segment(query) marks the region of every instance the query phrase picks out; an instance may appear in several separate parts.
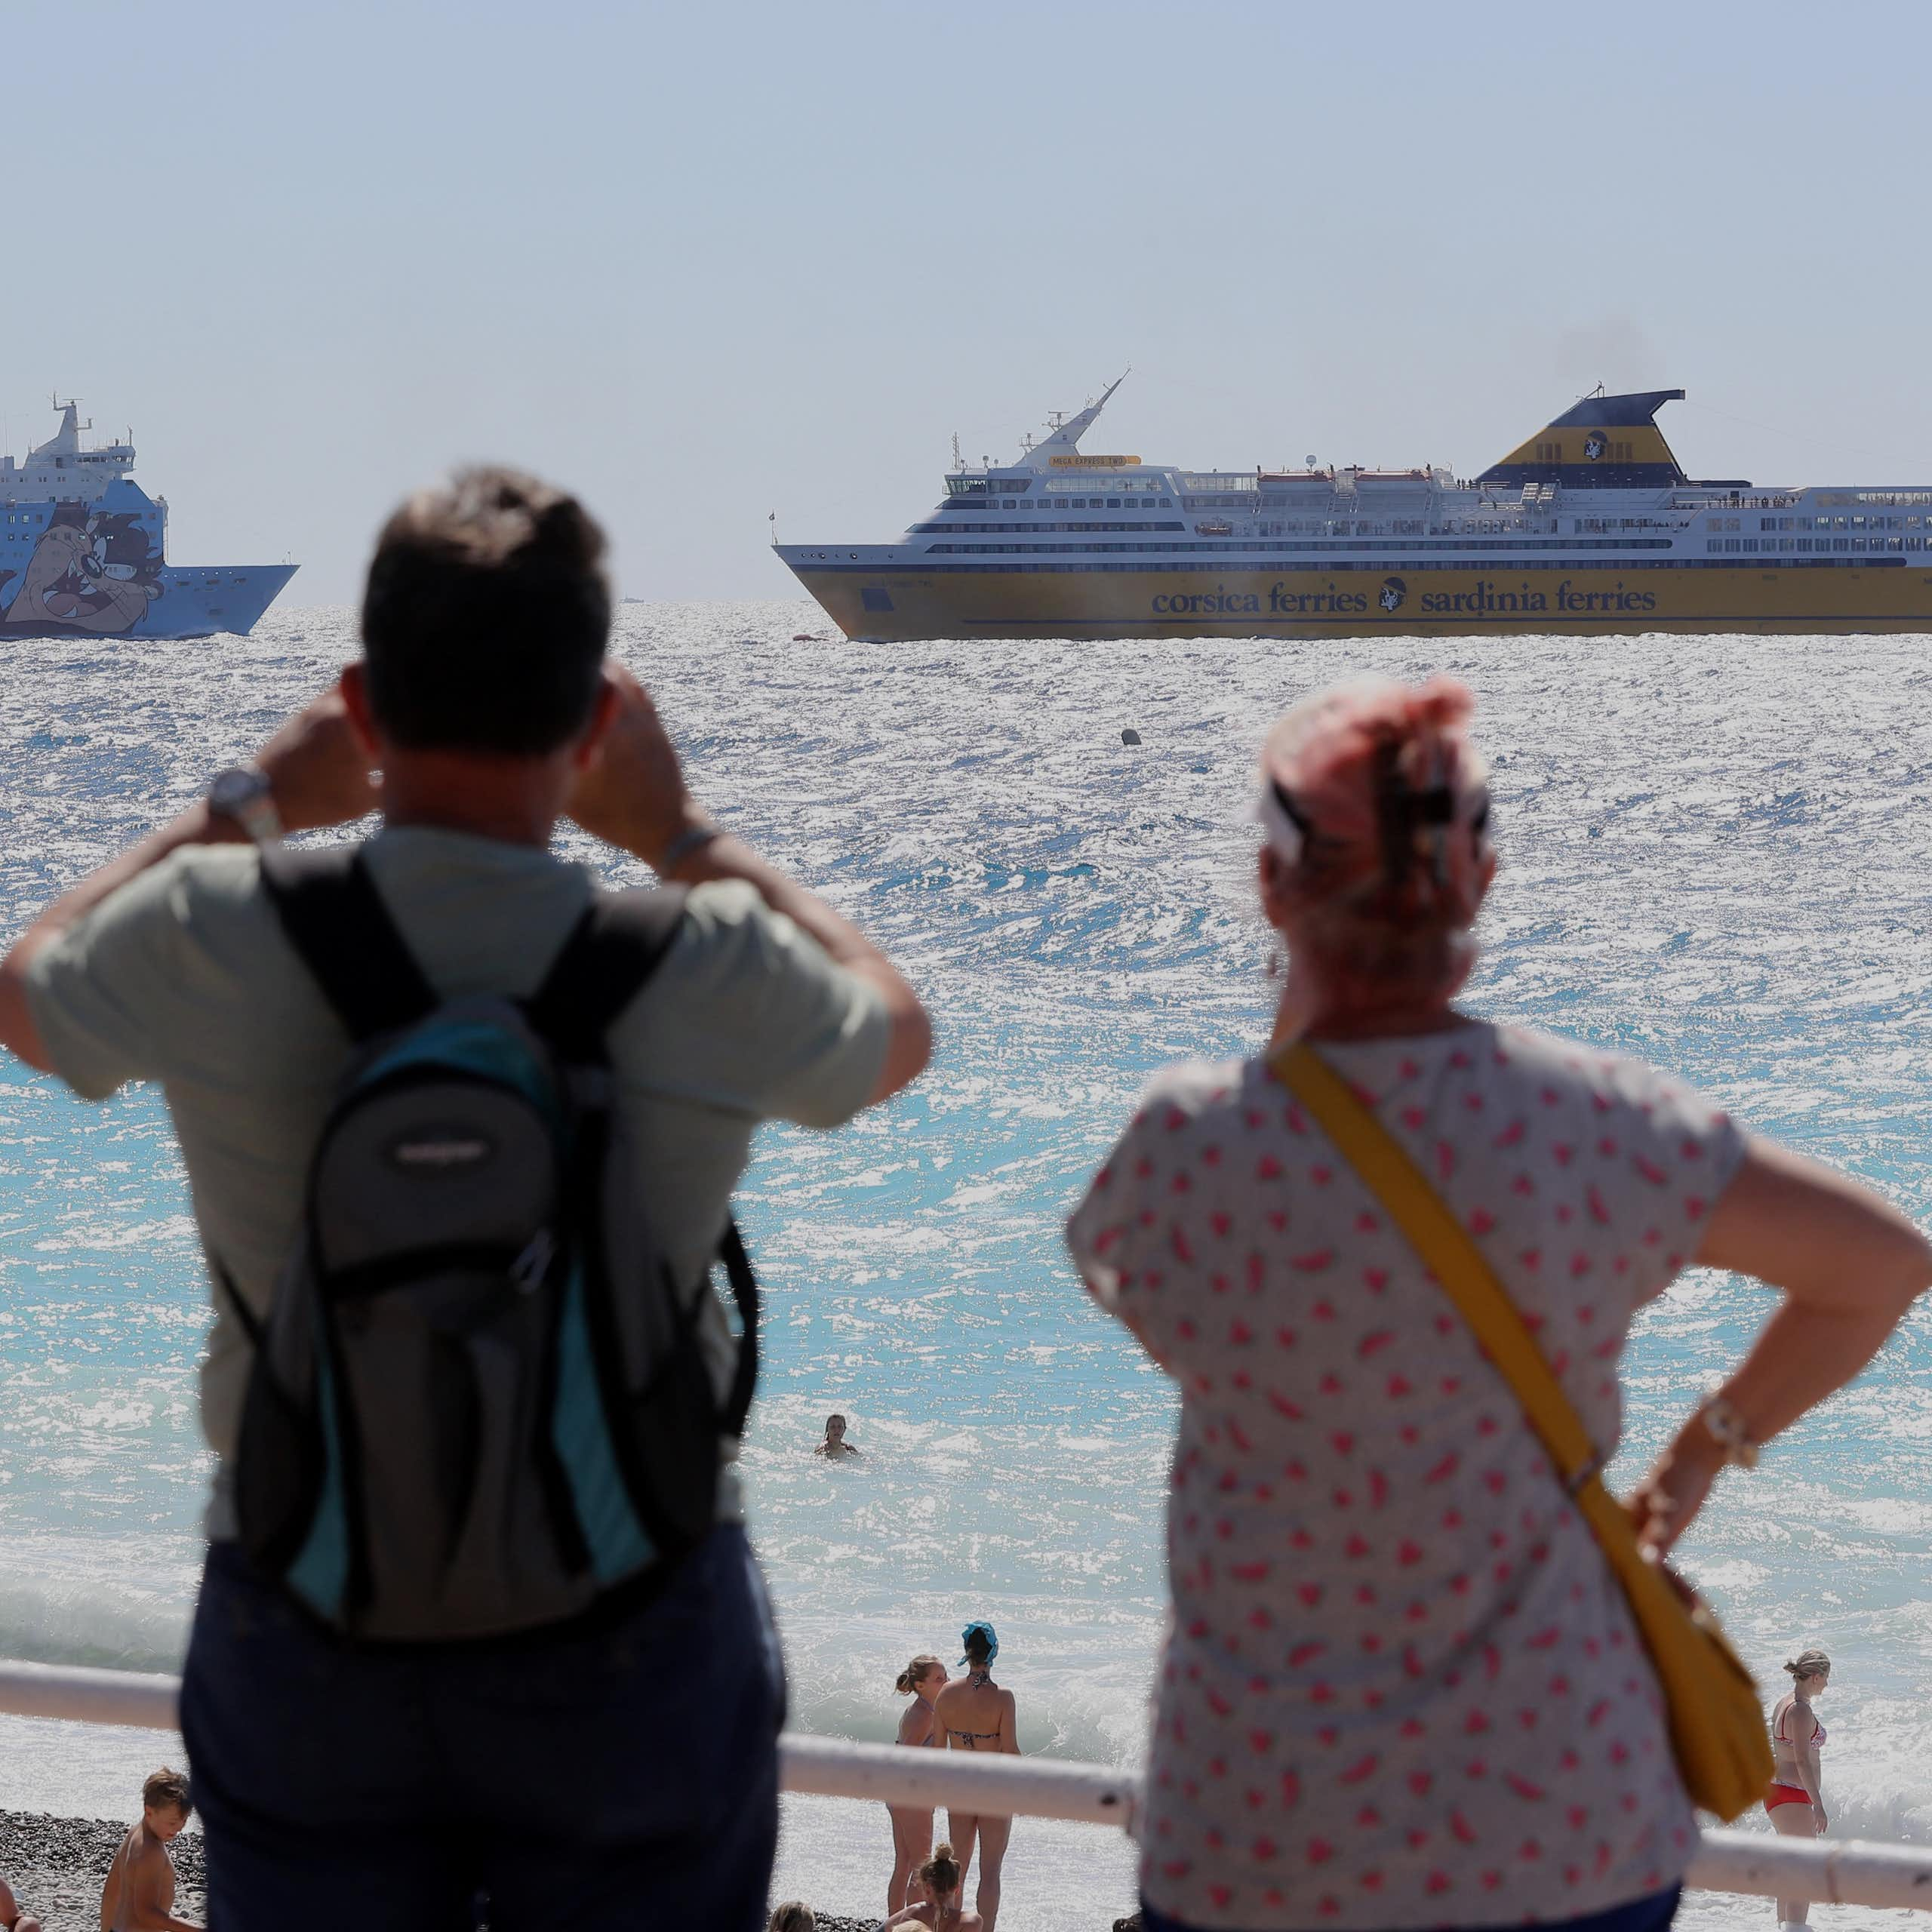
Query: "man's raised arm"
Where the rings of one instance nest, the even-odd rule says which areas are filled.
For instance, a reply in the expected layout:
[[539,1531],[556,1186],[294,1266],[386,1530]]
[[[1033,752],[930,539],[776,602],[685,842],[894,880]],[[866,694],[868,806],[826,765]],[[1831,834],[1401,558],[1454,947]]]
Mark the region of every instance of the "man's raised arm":
[[[0,1045],[39,1072],[54,1071],[30,1010],[26,991],[29,967],[34,956],[120,888],[183,846],[243,841],[246,835],[239,825],[223,814],[211,812],[205,799],[192,805],[165,826],[97,870],[42,910],[0,961]],[[269,778],[272,796],[285,829],[293,831],[347,822],[374,808],[377,800],[367,755],[352,729],[338,689],[331,689],[283,725],[263,748],[256,762]]]
[[690,795],[675,750],[647,691],[631,673],[611,662],[605,670],[610,717],[593,761],[579,776],[568,806],[570,816],[585,829],[651,864],[663,878],[685,884],[734,878],[750,884],[773,911],[783,914],[815,939],[834,961],[875,989],[884,1002],[890,1028],[880,1076],[867,1104],[880,1103],[909,1084],[927,1066],[933,1047],[931,1020],[917,995],[883,954],[832,907],[761,860],[741,839],[718,829]]

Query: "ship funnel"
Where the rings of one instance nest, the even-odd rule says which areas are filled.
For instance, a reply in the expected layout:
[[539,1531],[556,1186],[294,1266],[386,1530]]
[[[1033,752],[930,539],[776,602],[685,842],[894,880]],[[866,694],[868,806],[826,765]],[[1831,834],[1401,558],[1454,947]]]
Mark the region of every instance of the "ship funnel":
[[1599,392],[1584,398],[1475,479],[1478,485],[1554,484],[1571,488],[1669,488],[1686,481],[1683,472],[1653,418],[1666,401],[1684,399],[1681,389],[1610,395]]

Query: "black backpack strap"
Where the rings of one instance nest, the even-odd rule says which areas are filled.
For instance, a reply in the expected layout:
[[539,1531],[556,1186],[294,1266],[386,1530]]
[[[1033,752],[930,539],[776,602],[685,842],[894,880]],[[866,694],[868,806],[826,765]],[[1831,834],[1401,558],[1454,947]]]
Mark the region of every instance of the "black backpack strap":
[[214,1279],[222,1290],[231,1311],[242,1329],[251,1349],[260,1350],[265,1326],[262,1319],[251,1309],[242,1296],[232,1273],[220,1260],[210,1257]]
[[683,890],[672,887],[598,894],[565,941],[542,983],[525,1006],[532,1026],[567,1061],[598,1065],[606,1061],[605,1035],[660,965],[678,929],[685,904]]
[[736,1371],[721,1420],[723,1429],[734,1437],[742,1437],[753,1399],[759,1364],[758,1337],[760,1306],[759,1291],[734,1217],[729,1220],[718,1249],[742,1324]]
[[360,846],[338,846],[299,851],[275,845],[260,852],[261,877],[286,935],[353,1039],[359,1041],[410,1024],[434,1009],[438,999],[405,945],[377,891]]

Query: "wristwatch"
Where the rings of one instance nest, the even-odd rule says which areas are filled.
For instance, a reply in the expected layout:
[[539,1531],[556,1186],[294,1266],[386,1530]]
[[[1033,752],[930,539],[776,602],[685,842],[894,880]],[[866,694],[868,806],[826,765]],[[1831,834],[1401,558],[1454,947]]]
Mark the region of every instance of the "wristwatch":
[[1727,1400],[1718,1396],[1707,1401],[1700,1413],[1704,1429],[1723,1451],[1724,1464],[1750,1469],[1756,1467],[1759,1456],[1759,1445],[1751,1438],[1741,1416]]
[[282,837],[283,826],[272,798],[270,780],[257,765],[237,765],[224,769],[212,780],[206,797],[209,811],[226,816],[238,824],[250,839],[258,845],[276,841]]

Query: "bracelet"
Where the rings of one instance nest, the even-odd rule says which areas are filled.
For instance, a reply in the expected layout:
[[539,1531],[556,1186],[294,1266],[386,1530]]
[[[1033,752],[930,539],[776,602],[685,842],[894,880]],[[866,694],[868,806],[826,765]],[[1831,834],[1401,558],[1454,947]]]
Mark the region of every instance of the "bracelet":
[[661,855],[654,868],[661,876],[668,876],[683,860],[722,835],[724,829],[714,823],[691,827],[672,841]]
[[1700,1413],[1706,1430],[1724,1451],[1724,1464],[1749,1469],[1755,1467],[1759,1460],[1759,1445],[1751,1438],[1742,1417],[1728,1401],[1719,1396],[1707,1402]]

